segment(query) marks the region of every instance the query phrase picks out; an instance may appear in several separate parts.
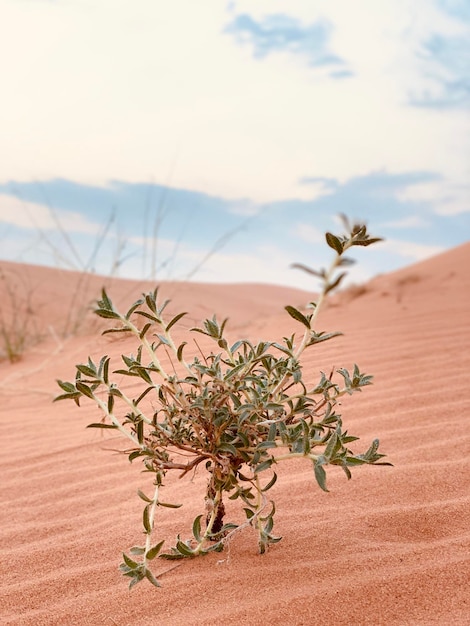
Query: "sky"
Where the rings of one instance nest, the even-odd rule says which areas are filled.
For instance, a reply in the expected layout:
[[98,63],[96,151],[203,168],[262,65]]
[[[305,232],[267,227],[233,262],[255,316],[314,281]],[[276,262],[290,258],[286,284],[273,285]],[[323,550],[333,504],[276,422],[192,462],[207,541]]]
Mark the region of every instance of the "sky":
[[289,267],[295,262],[314,267],[327,265],[331,256],[324,242],[324,231],[341,232],[338,213],[366,222],[371,233],[386,241],[358,251],[349,282],[357,282],[419,261],[470,240],[470,0],[203,0],[171,0],[0,0],[0,259],[57,266],[135,278],[184,279],[213,282],[264,282],[312,288],[312,278]]

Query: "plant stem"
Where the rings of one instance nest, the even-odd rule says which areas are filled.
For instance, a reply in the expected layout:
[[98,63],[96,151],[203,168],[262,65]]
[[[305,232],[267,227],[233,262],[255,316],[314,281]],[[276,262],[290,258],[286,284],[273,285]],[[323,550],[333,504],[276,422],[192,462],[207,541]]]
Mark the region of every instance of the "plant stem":
[[[296,359],[300,356],[310,341],[311,336],[311,332],[314,328],[314,325],[326,299],[328,287],[335,271],[340,263],[342,255],[337,253],[332,262],[323,280],[323,288],[320,294],[320,296],[317,302],[310,322],[311,330],[306,329],[301,343],[298,348],[295,354]],[[346,242],[344,245],[343,252],[347,250],[350,246],[350,242]]]
[[256,514],[256,525],[258,532],[261,538],[262,528],[262,521],[260,517],[260,512],[263,507],[263,495],[261,489],[260,481],[258,475],[256,475],[255,480],[255,486],[257,491]]
[[[212,484],[209,484],[208,488],[207,499],[212,505],[212,509],[208,520],[207,521],[206,530],[201,540],[195,548],[195,552],[200,552],[202,549],[205,542],[210,539],[210,535],[213,535],[213,527],[219,516],[221,507],[223,507],[222,498],[222,492],[220,488],[216,490]],[[214,494],[212,498],[212,493]]]
[[149,524],[151,531],[146,534],[145,552],[143,562],[144,567],[147,567],[147,554],[151,547],[152,534],[154,527],[155,512],[158,504],[159,491],[159,487],[158,483],[155,487],[154,495],[152,503],[149,509]]
[[123,426],[113,412],[109,412],[107,405],[99,398],[93,393],[93,399],[103,412],[111,421],[125,437],[126,437],[135,445],[140,448],[142,447],[138,440]]
[[275,457],[275,462],[286,460],[289,460],[293,458],[307,458],[313,461],[317,461],[319,457],[319,455],[311,454],[312,453],[306,454],[305,454],[301,452],[295,452],[297,453],[290,452],[292,453],[288,453],[281,455]]

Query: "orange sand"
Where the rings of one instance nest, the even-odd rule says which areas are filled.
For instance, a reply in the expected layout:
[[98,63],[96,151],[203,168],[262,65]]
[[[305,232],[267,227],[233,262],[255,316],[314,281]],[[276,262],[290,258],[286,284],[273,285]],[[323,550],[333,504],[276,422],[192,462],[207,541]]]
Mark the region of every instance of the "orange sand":
[[[57,391],[55,378],[73,379],[75,363],[106,353],[116,355],[134,350],[128,339],[97,338],[95,318],[87,317],[78,334],[65,340],[60,337],[80,276],[56,270],[2,263],[0,267],[33,287],[33,305],[38,306],[37,327],[47,336],[14,364],[0,362],[0,495],[1,576],[0,581],[0,624],[5,625],[175,626],[180,625],[379,625],[389,626],[470,624],[470,431],[468,427],[470,352],[470,243],[396,273],[376,277],[365,289],[340,293],[320,317],[319,330],[341,330],[346,334],[306,353],[305,375],[315,381],[319,370],[359,364],[362,370],[375,376],[373,385],[343,403],[343,419],[350,433],[360,436],[359,448],[364,450],[375,436],[394,467],[358,467],[349,483],[341,471],[329,470],[329,494],[318,489],[309,463],[283,464],[273,494],[278,504],[274,531],[285,538],[264,556],[257,556],[255,536],[248,529],[236,536],[226,552],[178,564],[158,560],[154,568],[164,587],[157,590],[144,581],[130,592],[118,569],[122,551],[141,541],[141,503],[134,492],[148,486],[148,477],[113,450],[122,444],[118,437],[84,427],[101,416],[90,402],[77,409],[73,403],[50,403]],[[162,295],[172,298],[173,311],[188,310],[187,327],[214,313],[230,317],[229,338],[278,339],[302,329],[283,310],[284,304],[303,305],[311,298],[306,292],[274,286],[175,284],[162,285]],[[165,509],[157,519],[162,539],[187,533],[192,520],[201,510],[205,479],[201,471],[192,482],[170,478],[167,499],[186,503],[179,511]],[[108,279],[110,295],[122,306],[130,305],[149,285]],[[93,277],[81,287],[80,303],[97,295],[104,279]],[[8,298],[0,293],[2,310],[8,310]]]

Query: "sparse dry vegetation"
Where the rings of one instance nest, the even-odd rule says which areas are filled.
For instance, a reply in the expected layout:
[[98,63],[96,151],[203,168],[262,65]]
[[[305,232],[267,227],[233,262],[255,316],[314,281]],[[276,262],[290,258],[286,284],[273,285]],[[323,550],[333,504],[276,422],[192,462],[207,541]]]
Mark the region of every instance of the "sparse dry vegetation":
[[35,291],[32,285],[28,283],[27,275],[18,271],[0,267],[0,360],[9,360],[12,364],[21,358],[26,348],[40,341],[43,335],[43,331],[40,327],[37,320],[37,310],[38,304],[34,301]]

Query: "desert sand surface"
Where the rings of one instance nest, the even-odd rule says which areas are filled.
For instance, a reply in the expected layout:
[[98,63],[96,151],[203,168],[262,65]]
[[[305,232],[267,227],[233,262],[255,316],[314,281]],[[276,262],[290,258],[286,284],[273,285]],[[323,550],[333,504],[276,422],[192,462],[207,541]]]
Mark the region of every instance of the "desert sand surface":
[[[263,556],[257,554],[256,539],[248,527],[237,535],[224,552],[177,564],[157,560],[153,571],[162,578],[160,590],[144,581],[131,590],[118,570],[122,551],[142,541],[141,521],[142,507],[135,490],[149,486],[149,477],[116,451],[123,443],[112,432],[84,428],[102,417],[90,401],[78,409],[72,402],[51,403],[58,390],[55,379],[73,380],[75,364],[92,357],[133,352],[132,340],[98,335],[103,324],[82,307],[98,295],[104,280],[52,269],[1,263],[3,274],[15,278],[17,304],[22,302],[25,285],[31,290],[29,322],[38,340],[14,363],[0,361],[0,555],[0,624],[5,625],[173,626],[182,625],[382,625],[387,626],[470,625],[470,243],[337,295],[319,317],[318,330],[342,330],[345,334],[304,353],[305,378],[316,381],[320,370],[357,365],[374,376],[374,385],[342,402],[344,427],[362,439],[351,446],[362,452],[376,436],[393,467],[358,467],[349,482],[337,467],[328,472],[329,493],[322,492],[315,483],[310,463],[299,460],[279,467],[279,480],[271,492],[277,507],[274,531],[284,538]],[[189,311],[177,335],[209,315],[229,316],[228,338],[279,340],[303,329],[282,310],[285,305],[304,306],[312,296],[299,290],[265,285],[214,285],[167,283],[159,287],[174,311]],[[164,509],[157,518],[158,535],[170,545],[177,533],[188,536],[193,518],[202,511],[205,477],[200,471],[193,480],[168,478],[168,499],[185,503],[181,510]],[[120,307],[130,305],[150,284],[106,278],[109,293]],[[0,305],[7,316],[12,300],[0,283]]]

